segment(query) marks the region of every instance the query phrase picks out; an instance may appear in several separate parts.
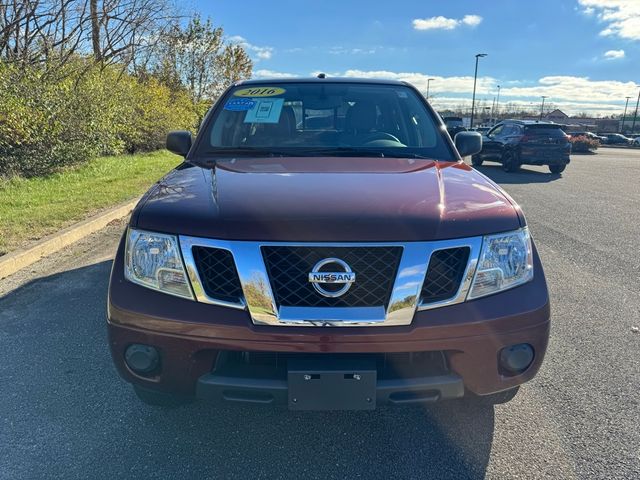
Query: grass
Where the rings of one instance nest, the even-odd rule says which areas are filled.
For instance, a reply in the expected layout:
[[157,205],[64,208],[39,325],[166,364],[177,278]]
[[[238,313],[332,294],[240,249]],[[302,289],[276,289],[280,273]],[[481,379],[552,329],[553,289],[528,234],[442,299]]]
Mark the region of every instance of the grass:
[[101,210],[136,197],[145,192],[156,180],[180,163],[180,158],[166,151],[159,151],[150,153],[96,158],[83,165],[44,177],[0,179],[0,255],[13,251],[71,224],[94,214]]

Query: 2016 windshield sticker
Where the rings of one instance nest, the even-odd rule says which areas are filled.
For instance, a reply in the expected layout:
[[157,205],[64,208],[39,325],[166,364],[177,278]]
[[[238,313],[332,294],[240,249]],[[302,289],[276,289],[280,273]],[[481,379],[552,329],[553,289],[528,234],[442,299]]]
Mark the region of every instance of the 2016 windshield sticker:
[[244,120],[244,123],[278,123],[284,102],[283,97],[278,99],[261,99],[256,101],[256,105],[250,110],[247,113]]
[[277,87],[268,87],[253,87],[241,89],[234,92],[234,96],[243,97],[266,97],[277,96],[285,93],[287,91],[283,88]]
[[235,98],[228,100],[224,107],[225,110],[236,111],[247,111],[252,109],[256,105],[255,101],[249,98]]

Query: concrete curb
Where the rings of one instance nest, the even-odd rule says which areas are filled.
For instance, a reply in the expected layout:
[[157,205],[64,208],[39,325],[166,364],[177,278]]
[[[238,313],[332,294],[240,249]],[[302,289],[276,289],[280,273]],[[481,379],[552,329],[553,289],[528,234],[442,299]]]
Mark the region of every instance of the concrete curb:
[[103,228],[110,222],[127,216],[133,209],[140,199],[136,199],[102,212],[42,239],[27,249],[16,251],[0,257],[0,280],[34,263],[44,257],[50,255],[87,236]]

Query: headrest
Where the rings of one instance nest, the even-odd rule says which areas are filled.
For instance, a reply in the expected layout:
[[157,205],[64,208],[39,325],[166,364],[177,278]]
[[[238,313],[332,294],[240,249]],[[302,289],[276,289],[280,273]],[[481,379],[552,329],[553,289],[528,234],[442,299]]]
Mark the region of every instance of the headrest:
[[354,105],[348,110],[345,121],[346,125],[346,130],[356,133],[364,133],[369,132],[376,127],[376,123],[377,117],[376,112],[376,108],[374,104],[360,101]]

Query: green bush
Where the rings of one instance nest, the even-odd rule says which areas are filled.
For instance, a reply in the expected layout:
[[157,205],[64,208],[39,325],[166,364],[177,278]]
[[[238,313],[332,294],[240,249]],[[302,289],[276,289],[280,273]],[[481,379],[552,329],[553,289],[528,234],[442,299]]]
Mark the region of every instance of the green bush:
[[569,140],[572,145],[572,152],[587,152],[595,150],[599,147],[600,143],[596,140],[585,136],[579,136],[577,137],[571,137]]
[[187,93],[181,90],[173,90],[152,78],[142,80],[122,72],[118,66],[99,68],[87,60],[79,59],[55,71],[55,78],[47,74],[44,68],[19,68],[0,62],[0,176],[17,175],[32,176],[45,174],[102,155],[112,155],[125,152],[148,151],[162,147],[166,133],[171,129],[195,129],[198,117],[197,110]]

